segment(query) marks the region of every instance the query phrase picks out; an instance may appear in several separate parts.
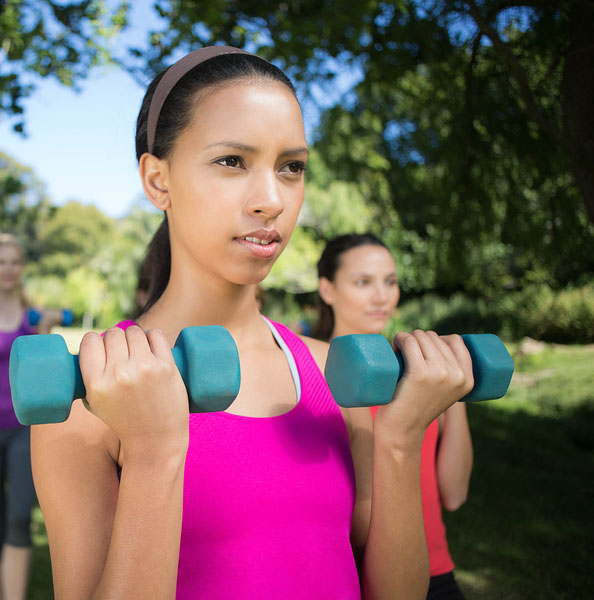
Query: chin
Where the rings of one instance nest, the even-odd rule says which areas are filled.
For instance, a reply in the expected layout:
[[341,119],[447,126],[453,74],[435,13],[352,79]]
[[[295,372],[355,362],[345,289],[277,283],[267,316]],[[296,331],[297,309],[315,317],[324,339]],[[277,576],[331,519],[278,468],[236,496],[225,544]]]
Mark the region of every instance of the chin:
[[271,265],[257,269],[246,269],[237,273],[235,273],[228,279],[233,283],[237,285],[256,285],[262,282],[270,272],[272,265]]

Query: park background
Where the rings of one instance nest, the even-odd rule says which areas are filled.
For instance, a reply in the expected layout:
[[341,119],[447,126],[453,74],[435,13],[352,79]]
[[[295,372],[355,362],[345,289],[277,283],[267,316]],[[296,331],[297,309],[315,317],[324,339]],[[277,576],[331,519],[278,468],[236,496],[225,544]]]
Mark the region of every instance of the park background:
[[[137,272],[146,246],[162,217],[142,197],[133,154],[134,121],[144,86],[156,72],[189,50],[220,41],[260,53],[287,71],[298,85],[312,154],[308,165],[305,206],[290,245],[264,283],[267,315],[286,322],[314,319],[317,260],[326,239],[341,233],[371,231],[387,242],[397,262],[403,299],[387,333],[419,327],[445,332],[495,332],[507,342],[516,360],[516,375],[505,399],[468,407],[476,457],[469,500],[458,512],[445,515],[457,576],[469,598],[588,598],[593,587],[594,415],[594,61],[594,3],[590,0],[457,0],[339,1],[288,0],[281,2],[219,0],[154,2],[7,0],[0,2],[0,230],[16,233],[27,249],[27,294],[36,305],[72,308],[78,328],[65,333],[74,351],[82,330],[104,328],[133,313]],[[30,599],[51,598],[51,574],[42,517],[36,510],[35,533],[36,552]]]

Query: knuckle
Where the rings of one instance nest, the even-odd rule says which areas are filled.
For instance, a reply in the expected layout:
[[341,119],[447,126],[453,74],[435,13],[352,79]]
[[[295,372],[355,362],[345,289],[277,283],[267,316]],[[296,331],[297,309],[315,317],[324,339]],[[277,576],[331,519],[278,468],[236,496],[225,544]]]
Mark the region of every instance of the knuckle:
[[440,384],[447,382],[449,379],[450,374],[447,368],[442,365],[437,365],[432,370],[432,376],[434,381]]
[[467,380],[467,376],[465,372],[460,368],[456,368],[452,370],[451,378],[453,383],[457,387],[465,387]]
[[119,387],[129,387],[133,385],[135,381],[135,378],[132,374],[127,366],[123,365],[116,365],[113,370],[113,379],[115,383]]
[[101,378],[95,377],[85,382],[85,387],[87,395],[87,399],[90,398],[99,398],[108,394],[109,391],[105,381]]
[[465,394],[469,393],[474,387],[474,378],[472,374],[468,374],[465,379],[465,384],[464,388]]

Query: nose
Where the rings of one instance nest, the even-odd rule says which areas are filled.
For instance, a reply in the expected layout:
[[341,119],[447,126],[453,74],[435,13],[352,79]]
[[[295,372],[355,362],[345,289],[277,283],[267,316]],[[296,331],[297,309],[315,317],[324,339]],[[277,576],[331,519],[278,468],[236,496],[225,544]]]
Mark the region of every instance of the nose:
[[280,187],[281,183],[278,180],[275,173],[266,170],[262,170],[255,173],[250,183],[250,188],[246,208],[249,213],[256,216],[264,217],[266,220],[274,218],[281,214],[284,209],[284,204]]
[[388,295],[387,289],[383,282],[376,282],[373,288],[373,302],[379,305],[383,304],[387,301]]

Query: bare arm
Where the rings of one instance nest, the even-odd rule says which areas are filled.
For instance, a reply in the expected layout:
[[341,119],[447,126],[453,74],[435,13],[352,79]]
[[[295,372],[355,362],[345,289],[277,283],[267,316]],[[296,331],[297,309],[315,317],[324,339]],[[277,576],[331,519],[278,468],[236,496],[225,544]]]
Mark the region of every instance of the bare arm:
[[[392,402],[378,410],[372,426],[369,409],[342,409],[349,429],[356,479],[356,502],[353,515],[351,541],[355,555],[358,560],[363,596],[366,600],[390,598],[425,600],[429,578],[429,564],[423,522],[420,481],[421,448],[427,426],[440,414],[472,388],[472,366],[468,352],[459,336],[437,337],[436,333],[417,332],[413,334],[400,334],[395,341],[405,355],[406,374],[399,384]],[[323,371],[327,346],[307,339],[308,345]]]
[[429,578],[429,564],[424,530],[420,483],[421,449],[426,428],[437,416],[473,388],[472,365],[468,352],[459,336],[438,337],[434,332],[415,331],[411,334],[399,334],[394,342],[403,353],[406,365],[405,375],[398,384],[393,401],[379,408],[374,419],[374,457],[371,519],[365,555],[362,585],[364,599],[402,598],[423,600],[426,596]]
[[[89,413],[78,400],[67,423],[34,427],[32,440],[34,476],[48,531],[56,597],[60,600],[175,598],[182,512],[184,463],[187,446],[187,396],[173,362],[169,363],[170,351],[164,336],[154,334],[147,339],[138,327],[129,333],[108,331],[104,342],[95,334],[86,337],[81,346],[81,362],[90,408],[101,420]],[[121,481],[117,475],[118,453],[122,464]]]
[[471,435],[468,422],[465,403],[457,402],[448,409],[440,420],[440,437],[436,460],[436,466],[439,490],[442,504],[445,509],[451,511],[457,510],[466,501],[473,463],[473,451]]
[[56,309],[45,309],[41,311],[41,319],[37,327],[37,333],[42,334],[49,334],[54,326],[58,325],[62,322],[63,316],[62,310]]

